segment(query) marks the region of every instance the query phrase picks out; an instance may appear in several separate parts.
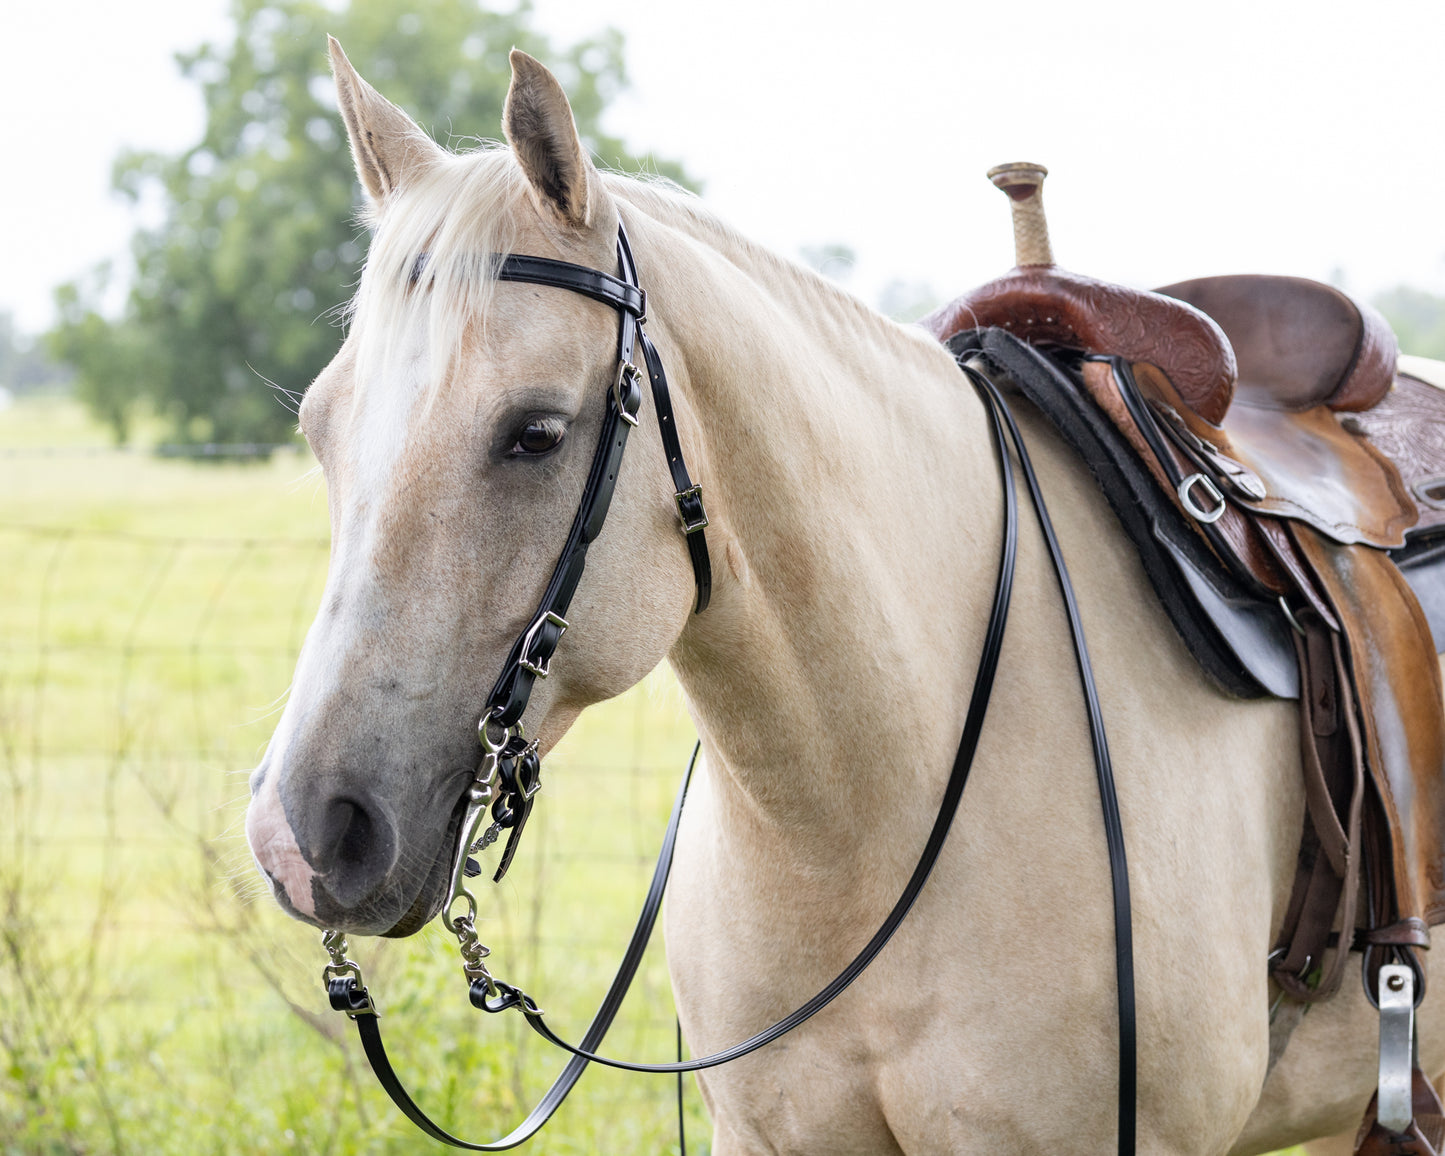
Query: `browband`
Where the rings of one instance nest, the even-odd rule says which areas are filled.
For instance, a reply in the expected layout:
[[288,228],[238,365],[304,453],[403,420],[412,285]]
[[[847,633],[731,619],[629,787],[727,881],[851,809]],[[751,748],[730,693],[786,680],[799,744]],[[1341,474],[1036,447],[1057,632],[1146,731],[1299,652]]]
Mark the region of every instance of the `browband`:
[[600,271],[562,261],[523,255],[508,255],[502,258],[495,275],[497,280],[532,283],[577,292],[629,314],[640,324],[646,321],[646,293],[639,287]]

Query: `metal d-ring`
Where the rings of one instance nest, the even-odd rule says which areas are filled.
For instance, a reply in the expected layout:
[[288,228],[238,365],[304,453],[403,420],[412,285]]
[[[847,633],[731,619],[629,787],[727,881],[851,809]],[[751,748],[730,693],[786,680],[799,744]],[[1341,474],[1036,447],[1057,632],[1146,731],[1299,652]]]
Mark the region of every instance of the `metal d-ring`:
[[[1213,481],[1204,473],[1194,473],[1184,478],[1177,487],[1177,496],[1188,514],[1203,523],[1208,524],[1217,521],[1225,511],[1226,504],[1223,496]],[[1201,487],[1214,504],[1212,509],[1203,509],[1195,500],[1193,492],[1196,487]]]
[[1306,631],[1297,618],[1289,606],[1285,598],[1281,595],[1277,600],[1287,621],[1296,634],[1302,637],[1306,636]]
[[[520,723],[513,727],[504,727],[498,722],[493,714],[489,713],[482,716],[478,725],[478,738],[485,754],[490,755],[500,755],[514,733],[521,734],[522,730]],[[489,729],[493,724],[499,727],[501,737],[497,740],[493,740]]]

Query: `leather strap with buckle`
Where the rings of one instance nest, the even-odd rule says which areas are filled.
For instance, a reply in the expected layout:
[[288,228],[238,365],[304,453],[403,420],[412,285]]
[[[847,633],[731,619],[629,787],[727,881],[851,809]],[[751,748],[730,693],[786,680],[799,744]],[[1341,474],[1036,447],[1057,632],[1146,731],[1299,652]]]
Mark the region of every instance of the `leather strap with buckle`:
[[497,280],[530,283],[574,291],[619,310],[618,368],[607,397],[603,424],[583,495],[544,595],[523,634],[516,640],[488,699],[484,714],[506,729],[521,719],[536,679],[546,677],[552,655],[567,626],[566,613],[583,572],[588,545],[601,533],[620,471],[629,432],[637,424],[641,405],[641,373],[635,365],[636,346],[641,347],[697,589],[694,614],[706,609],[711,595],[711,568],[703,528],[708,524],[700,487],[692,481],[686,467],[661,357],[641,326],[646,314],[646,296],[637,283],[637,273],[624,227],[619,223],[617,251],[621,278],[563,261],[528,256],[508,255],[497,265]]

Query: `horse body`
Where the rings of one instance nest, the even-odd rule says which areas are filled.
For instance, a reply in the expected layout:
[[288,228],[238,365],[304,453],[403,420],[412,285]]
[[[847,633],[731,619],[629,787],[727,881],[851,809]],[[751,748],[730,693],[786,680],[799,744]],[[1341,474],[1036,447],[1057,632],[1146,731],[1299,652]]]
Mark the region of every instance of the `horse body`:
[[[302,422],[328,472],[337,549],[322,610],[305,647],[291,701],[253,784],[251,844],[284,904],[303,919],[405,934],[434,912],[482,701],[510,642],[527,622],[579,494],[617,322],[606,308],[535,286],[494,286],[460,330],[438,322],[448,251],[500,235],[516,249],[610,270],[617,218],[625,220],[649,298],[649,329],[672,375],[679,430],[706,494],[715,588],[709,611],[690,618],[691,579],[648,403],[552,670],[528,709],[528,729],[550,747],[586,705],[624,690],[667,656],[688,694],[705,753],[685,814],[666,916],[670,968],[687,1039],[696,1054],[731,1045],[804,1003],[853,957],[899,895],[931,826],[962,727],[998,563],[1002,498],[984,410],[947,353],[920,332],[886,322],[820,279],[745,242],[680,195],[591,171],[551,74],[515,58],[506,153],[444,156],[337,59],[343,111],[380,223],[348,348],[308,396]],[[720,1153],[1110,1151],[1114,1146],[1117,1042],[1108,865],[1083,707],[1061,600],[1036,527],[1024,512],[1014,600],[995,693],[963,804],[935,873],[892,943],[849,991],[807,1024],[757,1054],[699,1075]],[[1292,881],[1304,808],[1294,707],[1227,699],[1208,683],[1159,610],[1136,557],[1083,468],[1039,420],[1020,414],[1079,595],[1114,757],[1133,887],[1140,1050],[1140,1152],[1254,1153],[1349,1126],[1371,1092],[1374,1022],[1357,987],[1310,1012],[1266,1085],[1270,998],[1265,963]],[[549,457],[506,451],[510,430],[552,414],[568,433]],[[1445,1027],[1427,1001],[1421,1032],[1427,1071],[1445,1068]],[[445,206],[489,167],[502,171],[485,203]],[[439,265],[433,287],[398,285],[423,250]],[[492,222],[471,235],[446,214]]]

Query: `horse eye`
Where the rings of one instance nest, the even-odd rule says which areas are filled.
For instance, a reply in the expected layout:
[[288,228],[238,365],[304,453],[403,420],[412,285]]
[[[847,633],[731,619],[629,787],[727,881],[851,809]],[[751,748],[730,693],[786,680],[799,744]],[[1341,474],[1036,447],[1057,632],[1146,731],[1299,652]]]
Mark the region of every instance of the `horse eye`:
[[515,456],[539,456],[554,450],[562,441],[566,432],[564,423],[558,418],[532,418],[521,430],[511,451]]

